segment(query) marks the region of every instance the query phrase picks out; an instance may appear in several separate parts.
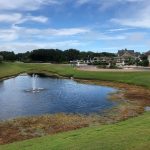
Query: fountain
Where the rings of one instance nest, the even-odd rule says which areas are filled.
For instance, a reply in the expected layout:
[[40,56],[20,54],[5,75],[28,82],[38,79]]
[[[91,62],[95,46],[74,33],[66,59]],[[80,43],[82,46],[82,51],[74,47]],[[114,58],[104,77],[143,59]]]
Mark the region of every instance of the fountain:
[[33,74],[32,77],[32,91],[35,91],[36,89],[36,83],[37,75]]
[[28,90],[24,90],[27,92],[38,93],[43,90],[45,89],[43,88],[37,88],[36,82],[37,84],[37,79],[38,75],[34,74],[32,76],[32,88]]

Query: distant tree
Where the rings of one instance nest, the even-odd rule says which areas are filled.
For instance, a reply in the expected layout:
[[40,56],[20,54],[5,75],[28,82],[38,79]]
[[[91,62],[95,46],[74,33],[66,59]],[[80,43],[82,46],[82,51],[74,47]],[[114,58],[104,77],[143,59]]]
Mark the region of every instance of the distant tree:
[[136,64],[136,60],[134,58],[130,57],[126,60],[125,59],[125,64],[128,65],[132,65]]
[[19,61],[26,62],[30,62],[30,57],[29,59],[30,53],[29,51],[28,51],[24,53],[20,53],[16,54],[16,59]]
[[116,54],[113,53],[103,52],[98,54],[100,54],[100,56],[105,57],[116,57]]
[[71,61],[75,60],[80,59],[80,54],[79,56],[80,52],[78,50],[74,49],[68,49],[70,50],[65,50],[64,53],[64,55],[67,61]]
[[146,55],[142,54],[140,58],[142,59],[140,60],[147,60],[148,58]]
[[40,49],[36,50],[33,50],[30,54],[29,58],[34,61],[49,62],[59,62],[57,63],[64,61],[63,52],[61,50],[55,49]]
[[87,52],[80,52],[79,57],[80,59],[85,60],[89,60],[90,57]]
[[15,61],[16,60],[16,56],[14,52],[5,51],[1,51],[0,54],[1,55],[2,55],[4,60],[9,61]]
[[149,66],[149,61],[147,60],[143,60],[142,65],[146,67]]
[[135,63],[138,67],[140,63],[140,59],[138,57],[135,61]]
[[3,57],[4,56],[0,55],[0,63],[3,61]]
[[60,63],[64,63],[75,60],[90,60],[94,58],[95,57],[114,57],[117,55],[115,54],[106,52],[98,53],[98,52],[96,53],[91,51],[85,52],[80,52],[79,50],[75,49],[69,49],[64,51],[57,49],[37,49],[30,52],[28,51],[24,53],[20,53],[16,54],[13,52],[4,51],[0,52],[0,55],[2,55],[4,60],[7,61],[15,61],[32,62],[45,62]]
[[147,56],[143,54],[144,55],[141,55],[140,59],[142,60],[138,62],[137,65],[140,66],[145,66],[145,67],[149,66],[148,56],[147,58]]

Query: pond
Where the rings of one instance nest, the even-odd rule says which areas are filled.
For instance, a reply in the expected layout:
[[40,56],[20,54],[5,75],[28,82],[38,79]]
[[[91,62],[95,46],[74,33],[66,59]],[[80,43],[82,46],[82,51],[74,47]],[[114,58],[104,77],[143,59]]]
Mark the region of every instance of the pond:
[[[79,83],[73,80],[67,79],[58,79],[54,78],[37,76],[37,77],[28,75],[19,75],[19,76],[5,80],[0,82],[0,120],[4,120],[18,117],[27,116],[60,113],[75,113],[75,114],[79,113],[84,114],[95,113],[99,113],[109,108],[113,107],[116,103],[109,100],[107,95],[118,90],[110,87],[94,85]],[[33,85],[35,89],[37,86],[39,90],[35,91],[32,91]]]

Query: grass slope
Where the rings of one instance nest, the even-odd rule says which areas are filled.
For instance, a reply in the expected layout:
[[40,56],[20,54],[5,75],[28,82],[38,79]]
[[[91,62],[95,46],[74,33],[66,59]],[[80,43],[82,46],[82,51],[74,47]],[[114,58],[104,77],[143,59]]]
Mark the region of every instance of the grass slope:
[[56,135],[43,137],[16,143],[0,146],[0,150],[54,150],[146,150],[150,149],[150,112],[145,113],[145,114],[135,118],[129,119],[129,120],[118,123],[111,125],[98,126],[80,129],[75,131],[61,133]]
[[85,79],[109,81],[117,82],[121,82],[131,84],[139,85],[144,86],[150,88],[150,72],[94,72],[80,71],[75,69],[70,66],[64,65],[45,64],[33,64],[15,63],[2,63],[4,64],[0,64],[0,78],[17,74],[23,72],[28,72],[32,71],[39,72],[45,72],[48,74],[54,73],[65,76],[70,77],[72,76],[76,78]]

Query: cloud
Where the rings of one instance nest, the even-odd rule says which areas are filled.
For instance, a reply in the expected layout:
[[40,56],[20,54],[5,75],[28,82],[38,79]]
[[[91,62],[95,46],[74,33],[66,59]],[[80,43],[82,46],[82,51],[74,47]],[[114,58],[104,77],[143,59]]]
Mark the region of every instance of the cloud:
[[46,43],[42,42],[42,43],[37,42],[33,42],[29,43],[31,42],[24,43],[26,42],[21,42],[17,43],[19,42],[11,43],[4,43],[0,45],[0,51],[7,50],[9,51],[12,50],[16,52],[26,52],[27,50],[30,51],[34,49],[45,48],[45,49],[52,48],[64,49],[68,49],[74,47],[82,45],[82,43],[81,43],[77,40],[68,40],[64,41],[50,42]]
[[135,5],[130,6],[130,10],[129,8],[126,14],[126,12],[122,13],[123,14],[119,17],[116,17],[111,19],[111,22],[125,26],[141,28],[150,28],[150,1],[145,0],[137,1],[136,0],[133,2],[136,2]]
[[101,33],[97,31],[98,32],[94,31],[92,31],[88,33],[87,32],[86,36],[83,36],[82,39],[88,41],[111,41],[118,40],[122,40],[126,39],[126,35],[124,34],[119,35],[121,34],[118,35],[116,34],[117,35],[113,34],[114,35],[107,33]]
[[5,30],[0,30],[0,41],[13,41],[17,39],[18,37],[17,33],[13,30],[9,29]]
[[60,3],[60,1],[58,0],[12,0],[14,1],[10,0],[0,0],[0,10],[20,10],[24,11],[23,10],[27,11],[31,10],[30,11],[36,10],[45,5],[55,5]]
[[98,9],[103,11],[113,7],[119,4],[120,6],[122,4],[123,5],[127,3],[131,3],[129,4],[145,1],[143,0],[77,0],[77,5],[79,6],[87,4],[91,4],[96,5],[100,8]]
[[114,18],[116,19],[111,19],[112,22],[125,26],[135,27],[146,28],[150,28],[150,20],[149,16],[142,17],[138,16],[140,17],[135,17],[127,19],[126,18],[124,19],[118,19]]
[[116,28],[114,29],[110,29],[107,31],[112,32],[117,32],[130,30],[135,28]]
[[86,33],[91,31],[89,29],[79,28],[67,28],[69,29],[65,28],[67,29],[50,29],[46,30],[46,33],[59,36],[68,36],[80,34]]
[[25,22],[30,21],[42,23],[46,23],[48,20],[48,18],[44,16],[34,16],[30,15],[23,17],[22,15],[22,18],[15,23],[17,24],[21,24]]
[[42,23],[46,23],[48,20],[48,18],[44,16],[36,16],[28,15],[26,16],[19,13],[13,13],[11,14],[0,14],[0,22],[5,23],[20,24],[21,24],[28,21],[37,22]]
[[11,23],[18,22],[20,19],[21,21],[22,15],[18,13],[14,13],[12,14],[0,14],[0,22],[1,22],[5,23],[3,22],[7,23]]
[[132,33],[129,33],[127,34],[128,38],[131,42],[141,42],[145,40],[146,40],[147,34],[143,32],[136,32]]
[[47,36],[45,35],[50,36],[71,36],[75,35],[82,34],[89,32],[90,32],[90,30],[85,28],[65,28],[55,29],[55,28],[41,29],[31,28],[17,27],[12,28],[17,32],[21,34],[19,35],[22,35],[22,33],[29,35],[38,35],[36,36],[40,35]]
[[30,40],[34,40],[39,38],[44,39],[54,38],[59,37],[68,36],[66,37],[73,36],[84,34],[90,32],[90,30],[85,28],[65,28],[57,29],[53,28],[43,29],[29,28],[14,26],[10,29],[0,29],[0,40],[3,41],[13,41],[19,39]]

